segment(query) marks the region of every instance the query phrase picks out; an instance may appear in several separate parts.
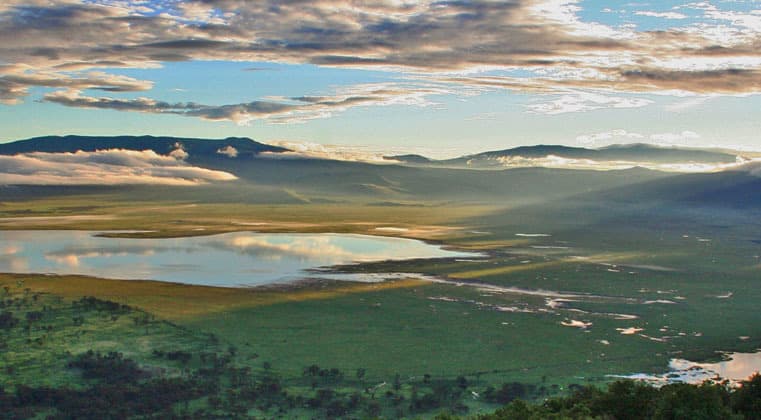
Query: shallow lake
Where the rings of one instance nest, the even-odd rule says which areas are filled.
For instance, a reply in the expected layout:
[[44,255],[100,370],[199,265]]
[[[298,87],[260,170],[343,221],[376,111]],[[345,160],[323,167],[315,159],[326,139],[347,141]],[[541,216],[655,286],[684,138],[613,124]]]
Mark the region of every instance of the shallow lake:
[[[0,231],[0,272],[78,274],[117,279],[145,279],[214,286],[251,286],[292,281],[309,277],[320,277],[306,270],[336,265],[370,261],[473,256],[469,254],[442,249],[438,246],[408,239],[346,234],[268,234],[248,232],[239,232],[206,236],[159,239],[109,238],[96,236],[99,232],[77,231]],[[378,280],[378,275],[367,278]],[[355,277],[347,279],[364,280]]]
[[729,380],[731,384],[744,380],[750,376],[761,371],[761,351],[750,353],[725,353],[725,360],[712,363],[698,363],[683,359],[672,359],[669,364],[669,372],[661,375],[640,374],[628,375],[623,377],[646,381],[655,385],[683,382],[699,384],[706,380]]

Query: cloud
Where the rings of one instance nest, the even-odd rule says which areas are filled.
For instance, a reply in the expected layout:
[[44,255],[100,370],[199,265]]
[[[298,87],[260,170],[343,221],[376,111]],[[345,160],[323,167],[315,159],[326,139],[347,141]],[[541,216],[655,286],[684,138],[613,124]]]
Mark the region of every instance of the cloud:
[[665,12],[643,11],[635,11],[634,14],[639,16],[643,16],[661,18],[665,19],[678,20],[685,19],[688,17],[682,13],[674,12]]
[[699,134],[693,131],[685,130],[678,132],[673,132],[655,133],[647,135],[642,133],[632,132],[622,129],[616,129],[608,131],[582,135],[575,137],[576,142],[585,145],[597,145],[602,146],[621,143],[641,142],[645,140],[649,143],[654,144],[670,146],[683,145],[689,145],[690,141],[702,138]]
[[664,133],[654,134],[650,135],[650,139],[658,143],[672,144],[672,145],[688,143],[691,140],[699,139],[700,135],[692,131],[686,130],[679,133]]
[[189,186],[221,181],[229,181],[237,178],[232,174],[188,165],[175,157],[160,155],[150,150],[140,151],[111,149],[94,152],[56,153],[37,152],[10,156],[0,156],[0,178],[5,185],[82,185],[153,184],[183,186]]
[[585,145],[593,145],[601,143],[610,144],[622,140],[628,141],[645,139],[645,136],[639,133],[629,132],[627,130],[619,129],[614,130],[579,136],[576,137],[576,142]]
[[651,104],[653,101],[641,98],[631,98],[614,96],[610,96],[598,93],[578,91],[568,93],[546,102],[537,103],[526,105],[530,112],[539,114],[554,115],[566,113],[585,112],[599,109],[618,108],[639,108]]
[[703,94],[713,93],[718,94],[736,94],[761,92],[761,70],[755,69],[732,68],[711,70],[679,70],[648,68],[624,69],[620,74],[621,83],[629,89],[635,91],[673,90]]
[[738,170],[746,172],[752,176],[761,177],[761,159],[755,159],[736,168]]
[[519,156],[499,157],[494,159],[503,167],[508,168],[537,167],[565,169],[605,171],[612,170],[620,170],[638,167],[667,172],[690,173],[708,173],[739,170],[746,171],[756,176],[761,176],[761,159],[752,159],[738,158],[735,162],[725,163],[702,163],[698,162],[682,163],[672,163],[617,160],[600,160],[567,158],[553,155],[542,157],[523,157]]
[[4,68],[5,74],[0,73],[0,102],[8,104],[14,104],[28,94],[28,89],[33,86],[42,87],[78,89],[76,90],[89,89],[112,92],[124,92],[145,91],[153,88],[153,82],[135,79],[130,77],[108,74],[101,72],[89,72],[79,77],[73,77],[60,72],[30,72],[23,66],[8,66]]
[[267,101],[259,101],[230,105],[213,106],[189,102],[170,103],[143,97],[134,99],[122,99],[107,97],[99,97],[83,96],[80,91],[65,90],[53,92],[45,95],[42,100],[71,107],[98,109],[106,109],[137,112],[180,115],[215,121],[226,120],[240,124],[244,124],[257,117],[266,117],[276,114],[287,113],[297,106]]
[[681,113],[699,107],[709,101],[714,96],[695,96],[697,97],[692,97],[673,103],[664,106],[664,110],[675,113]]
[[257,155],[262,158],[281,159],[318,159],[351,161],[384,164],[400,163],[396,161],[384,158],[385,153],[381,151],[372,151],[362,147],[356,146],[325,145],[316,143],[286,140],[274,140],[268,142],[268,144],[285,148],[290,151],[277,153],[263,152]]
[[62,90],[49,93],[43,96],[44,101],[76,108],[104,109],[194,117],[212,121],[230,121],[240,125],[245,125],[256,119],[265,119],[272,123],[296,123],[318,118],[325,118],[353,107],[370,106],[406,105],[423,107],[435,104],[426,97],[452,92],[443,88],[430,84],[426,86],[411,86],[400,83],[363,84],[342,88],[331,96],[308,96],[285,98],[279,97],[238,104],[210,105],[191,102],[182,102],[170,103],[143,97],[132,99],[84,96],[79,90]]
[[[580,19],[580,0],[539,0],[473,1],[443,0],[354,2],[330,0],[294,1],[199,0],[161,3],[94,0],[27,1],[7,0],[0,7],[0,63],[15,63],[0,67],[0,102],[17,103],[35,86],[65,89],[45,97],[48,101],[70,106],[191,116],[214,121],[246,122],[260,118],[286,123],[329,116],[353,106],[407,104],[404,94],[389,94],[385,101],[376,97],[337,98],[321,103],[257,101],[225,105],[197,104],[193,102],[172,103],[148,98],[129,99],[91,96],[86,90],[101,90],[115,93],[150,90],[152,83],[109,73],[88,73],[95,69],[150,68],[165,62],[199,60],[294,63],[376,69],[431,82],[444,75],[478,73],[483,69],[520,70],[523,76],[510,78],[452,77],[449,81],[458,90],[478,86],[490,89],[502,87],[530,92],[550,92],[561,95],[560,100],[532,108],[541,113],[580,112],[603,108],[643,106],[644,100],[623,99],[622,93],[680,92],[731,95],[761,92],[761,15],[721,9],[705,1],[684,6],[703,14],[700,20],[677,27],[644,31],[624,25],[614,26]],[[566,99],[568,90],[583,90],[617,99],[607,101]],[[670,19],[681,18],[681,12],[638,11],[640,15]]]
[[[610,95],[617,92],[634,94],[639,93],[680,96],[709,95],[742,95],[761,93],[761,70],[748,68],[696,69],[711,65],[713,63],[694,59],[682,59],[660,63],[669,68],[658,68],[650,66],[642,66],[636,67],[629,65],[613,69],[598,68],[593,70],[565,69],[541,70],[539,77],[487,76],[452,77],[446,76],[437,78],[439,82],[459,84],[490,89],[504,89],[523,93],[540,94],[552,94],[566,96],[571,92],[586,92],[592,97]],[[672,68],[683,65],[682,69]]]
[[216,153],[228,156],[230,158],[234,158],[238,156],[238,150],[234,147],[230,145],[227,145],[226,147],[218,149]]
[[184,150],[184,147],[181,143],[177,142],[174,144],[174,148],[168,155],[178,160],[185,160],[189,156],[188,152]]

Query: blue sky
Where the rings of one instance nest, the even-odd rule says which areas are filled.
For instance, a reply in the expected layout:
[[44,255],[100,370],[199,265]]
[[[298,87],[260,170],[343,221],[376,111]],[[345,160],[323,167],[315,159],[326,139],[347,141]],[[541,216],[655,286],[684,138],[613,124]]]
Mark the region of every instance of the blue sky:
[[202,137],[246,136],[264,142],[309,142],[392,152],[416,152],[441,157],[528,144],[562,144],[598,147],[613,143],[640,142],[761,149],[761,3],[755,1],[659,2],[615,2],[595,0],[518,0],[495,2],[420,1],[316,2],[246,2],[237,0],[187,1],[10,1],[0,7],[0,36],[7,41],[0,49],[0,142],[51,134],[147,134]]

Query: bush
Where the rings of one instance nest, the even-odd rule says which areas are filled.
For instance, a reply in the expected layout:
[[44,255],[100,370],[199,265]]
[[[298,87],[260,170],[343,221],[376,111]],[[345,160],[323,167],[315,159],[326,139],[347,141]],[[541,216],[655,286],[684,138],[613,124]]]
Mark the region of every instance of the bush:
[[80,369],[84,378],[89,379],[96,379],[111,383],[123,382],[126,383],[133,383],[140,379],[144,374],[133,360],[129,359],[124,359],[122,353],[112,352],[102,355],[91,350],[86,353],[79,355],[75,359],[68,363],[67,367],[71,368]]
[[19,321],[18,319],[14,317],[12,312],[7,311],[3,311],[0,315],[0,329],[11,329],[18,325]]

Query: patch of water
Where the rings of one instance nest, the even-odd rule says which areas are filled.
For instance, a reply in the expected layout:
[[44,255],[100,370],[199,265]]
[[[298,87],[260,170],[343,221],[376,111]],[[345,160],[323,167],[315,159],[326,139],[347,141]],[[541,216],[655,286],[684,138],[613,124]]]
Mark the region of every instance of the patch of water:
[[342,234],[268,234],[248,232],[239,232],[214,235],[177,238],[117,238],[97,236],[99,232],[77,231],[0,231],[0,272],[74,274],[120,279],[146,279],[200,285],[234,287],[289,282],[309,277],[332,278],[342,277],[347,280],[377,281],[411,276],[404,273],[335,276],[329,273],[306,273],[317,268],[372,261],[415,259],[419,258],[472,257],[472,253],[456,252],[415,240],[364,235]]
[[713,380],[718,381],[727,380],[732,384],[736,384],[761,370],[761,351],[752,353],[727,353],[723,356],[725,360],[714,363],[700,363],[682,359],[671,359],[669,363],[669,372],[661,375],[640,374],[626,375],[613,375],[611,376],[641,380],[656,385],[661,385],[680,382],[698,384],[706,380]]

